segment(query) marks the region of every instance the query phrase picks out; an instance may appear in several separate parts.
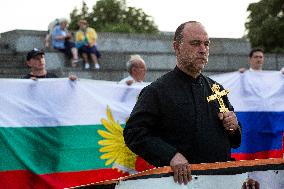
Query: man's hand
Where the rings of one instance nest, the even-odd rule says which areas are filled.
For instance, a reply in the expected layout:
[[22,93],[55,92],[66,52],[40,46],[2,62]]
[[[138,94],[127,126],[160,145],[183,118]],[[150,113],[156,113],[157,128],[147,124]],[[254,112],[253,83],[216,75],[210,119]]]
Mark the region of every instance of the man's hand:
[[174,175],[174,181],[179,183],[180,184],[184,183],[185,185],[192,180],[191,171],[190,165],[189,164],[187,160],[182,154],[178,153],[177,152],[170,162],[170,165],[173,171]]
[[78,79],[76,75],[69,75],[69,77],[68,78],[72,81],[74,81]]
[[129,80],[125,82],[127,83],[126,84],[129,86],[133,84],[134,82],[134,80]]
[[241,73],[244,73],[246,70],[246,68],[239,68],[239,70],[237,70]]
[[234,112],[232,111],[228,111],[230,112],[220,113],[218,114],[219,118],[223,121],[223,125],[225,129],[226,130],[230,132],[233,132],[237,130],[238,128],[238,123],[237,118]]

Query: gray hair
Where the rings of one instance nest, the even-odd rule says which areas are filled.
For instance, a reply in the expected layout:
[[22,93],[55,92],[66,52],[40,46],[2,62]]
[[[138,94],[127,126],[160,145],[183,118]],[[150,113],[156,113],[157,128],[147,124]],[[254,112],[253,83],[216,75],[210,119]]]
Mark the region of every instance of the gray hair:
[[134,63],[138,60],[142,61],[143,63],[144,61],[140,55],[136,54],[135,55],[131,55],[129,60],[127,61],[126,66],[127,70],[129,73],[130,75],[131,73],[132,68],[136,65]]
[[58,21],[59,25],[60,24],[64,22],[69,23],[68,19],[66,18],[59,18]]

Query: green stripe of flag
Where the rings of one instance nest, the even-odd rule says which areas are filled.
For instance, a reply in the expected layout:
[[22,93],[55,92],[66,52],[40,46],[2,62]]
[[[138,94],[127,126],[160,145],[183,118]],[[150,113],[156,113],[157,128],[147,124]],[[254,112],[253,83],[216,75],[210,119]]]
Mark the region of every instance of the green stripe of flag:
[[98,129],[106,129],[101,125],[86,125],[82,126],[71,126],[49,127],[33,127],[11,128],[0,128],[0,171],[11,170],[29,170],[37,174],[43,174],[56,172],[75,171],[97,169],[111,167],[104,165],[105,161],[100,159],[101,154],[99,151],[100,146],[98,143],[99,140],[103,139],[97,132]]

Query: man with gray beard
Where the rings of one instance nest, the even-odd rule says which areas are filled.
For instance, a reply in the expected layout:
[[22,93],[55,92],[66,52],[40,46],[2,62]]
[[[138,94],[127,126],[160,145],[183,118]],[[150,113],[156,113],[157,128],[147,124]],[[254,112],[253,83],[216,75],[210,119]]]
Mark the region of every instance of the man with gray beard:
[[[217,87],[220,92],[224,90],[222,86],[201,73],[208,61],[210,41],[207,33],[204,27],[201,23],[194,21],[190,21],[180,25],[177,29],[175,33],[173,44],[176,56],[176,66],[174,69],[146,87],[141,92],[124,130],[124,137],[126,145],[135,153],[143,158],[154,166],[171,166],[173,170],[175,182],[187,184],[192,179],[191,174],[190,164],[216,162],[223,162],[231,160],[231,148],[238,148],[241,142],[241,128],[233,109],[226,95],[214,95],[212,87]],[[212,95],[219,98],[208,102],[208,98]],[[223,103],[221,107],[225,107],[226,111],[220,111],[220,100]]]

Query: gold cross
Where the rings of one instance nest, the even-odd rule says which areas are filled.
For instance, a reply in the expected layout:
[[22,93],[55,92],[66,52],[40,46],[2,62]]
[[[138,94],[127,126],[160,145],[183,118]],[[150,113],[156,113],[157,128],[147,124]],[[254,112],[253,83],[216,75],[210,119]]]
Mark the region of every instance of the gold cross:
[[226,96],[229,92],[229,90],[224,89],[226,90],[218,91],[220,90],[220,86],[216,84],[213,84],[212,88],[211,89],[213,93],[213,95],[208,96],[207,99],[208,102],[212,101],[216,99],[217,99],[220,107],[219,110],[222,113],[224,113],[229,111],[227,107],[225,107],[225,105],[223,101],[222,96]]

